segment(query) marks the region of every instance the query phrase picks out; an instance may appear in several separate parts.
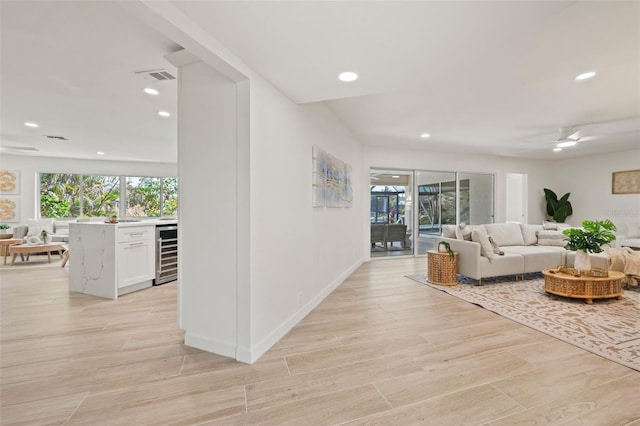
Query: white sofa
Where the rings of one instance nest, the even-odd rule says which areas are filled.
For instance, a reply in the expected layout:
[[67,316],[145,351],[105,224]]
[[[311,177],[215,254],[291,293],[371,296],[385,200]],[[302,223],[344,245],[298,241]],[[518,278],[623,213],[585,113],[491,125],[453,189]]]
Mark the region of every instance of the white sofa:
[[[443,225],[443,235],[435,240],[436,248],[440,241],[445,241],[449,243],[452,250],[458,253],[458,273],[476,280],[481,284],[483,278],[510,275],[521,277],[528,273],[539,272],[544,269],[564,265],[573,265],[575,258],[575,252],[564,249],[566,239],[561,230],[545,229],[544,225],[534,225],[511,223],[496,223],[465,227],[466,231],[471,231],[472,240],[465,239],[461,235],[461,228],[454,225]],[[590,254],[592,267],[607,269],[609,265],[609,257],[604,253]],[[491,244],[487,245],[488,235],[492,238],[504,255],[494,254]]]
[[56,243],[69,241],[69,220],[47,219],[27,219],[27,224],[14,227],[13,230],[14,238],[23,239],[28,236],[34,235],[40,237],[41,231],[45,230],[50,234],[52,242]]
[[616,247],[629,247],[635,250],[640,250],[640,223],[627,223],[626,226],[626,231],[624,235],[619,235],[614,243]]

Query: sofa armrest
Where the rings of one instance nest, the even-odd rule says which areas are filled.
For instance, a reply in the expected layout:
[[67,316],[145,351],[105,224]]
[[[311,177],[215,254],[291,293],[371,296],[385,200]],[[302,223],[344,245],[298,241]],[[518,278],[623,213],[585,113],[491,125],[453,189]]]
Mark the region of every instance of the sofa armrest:
[[458,253],[457,266],[457,271],[458,273],[474,279],[482,279],[480,261],[481,255],[480,244],[476,242],[442,237],[435,237],[435,247],[437,248],[440,241],[446,241],[450,246],[453,251]]
[[28,231],[28,226],[26,225],[20,225],[13,228],[13,238],[20,239],[24,238],[27,235]]

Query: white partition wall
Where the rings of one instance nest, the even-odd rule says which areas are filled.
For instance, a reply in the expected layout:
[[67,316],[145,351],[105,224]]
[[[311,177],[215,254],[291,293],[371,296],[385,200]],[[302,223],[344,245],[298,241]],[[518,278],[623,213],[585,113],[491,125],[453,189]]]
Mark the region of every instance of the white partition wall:
[[186,330],[185,344],[235,358],[239,339],[237,326],[238,288],[238,266],[241,262],[237,248],[248,245],[248,240],[240,241],[239,227],[248,228],[248,221],[240,223],[237,206],[241,197],[248,197],[248,187],[241,188],[239,183],[248,179],[238,177],[249,172],[239,166],[241,154],[247,156],[248,152],[238,147],[244,142],[238,138],[238,104],[249,100],[239,98],[238,85],[207,64],[188,55],[182,55],[181,60],[179,92],[179,178],[181,183],[180,202],[180,239],[179,316],[180,326]]

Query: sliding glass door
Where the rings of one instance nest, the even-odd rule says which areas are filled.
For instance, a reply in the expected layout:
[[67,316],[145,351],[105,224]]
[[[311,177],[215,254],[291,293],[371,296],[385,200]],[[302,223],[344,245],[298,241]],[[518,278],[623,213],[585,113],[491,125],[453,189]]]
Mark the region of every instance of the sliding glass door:
[[371,235],[371,257],[382,257],[414,254],[412,249],[413,241],[413,210],[412,201],[413,171],[407,171],[372,169],[370,177],[370,213]]
[[[474,224],[492,223],[494,219],[494,178],[492,174],[457,172],[428,171],[424,170],[407,171],[372,169],[370,190],[371,256],[375,257],[399,255],[424,255],[429,250],[434,250],[435,237],[441,235],[443,225],[453,225],[461,223]],[[389,225],[404,225],[407,229],[398,230],[398,226],[389,227]],[[404,239],[395,234],[399,232],[404,234]],[[388,238],[390,229],[395,236]]]

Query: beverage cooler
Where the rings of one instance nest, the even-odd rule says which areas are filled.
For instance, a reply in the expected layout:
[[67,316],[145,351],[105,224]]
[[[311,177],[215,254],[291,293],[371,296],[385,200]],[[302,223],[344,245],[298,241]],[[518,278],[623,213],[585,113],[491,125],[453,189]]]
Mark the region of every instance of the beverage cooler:
[[158,285],[177,280],[178,268],[178,225],[156,225],[156,276],[154,280],[154,285]]

